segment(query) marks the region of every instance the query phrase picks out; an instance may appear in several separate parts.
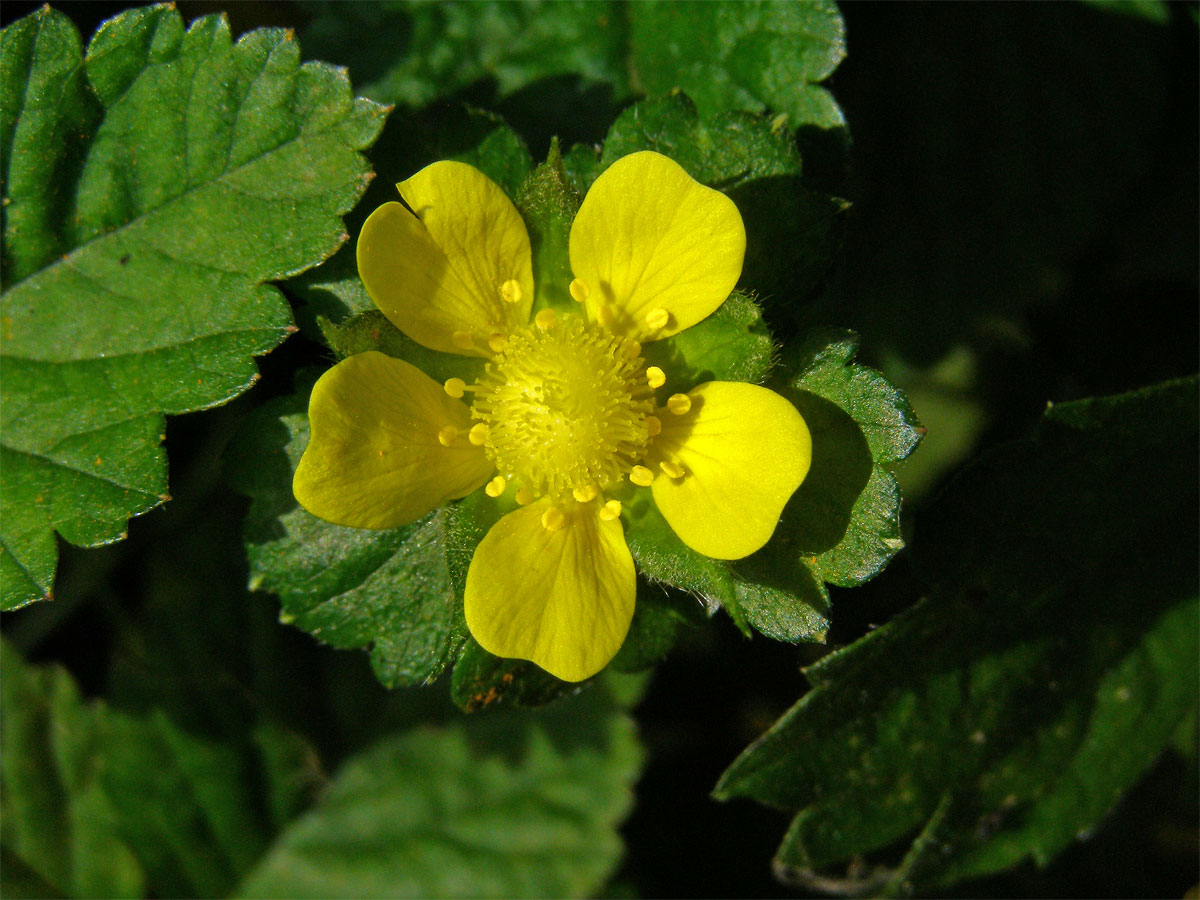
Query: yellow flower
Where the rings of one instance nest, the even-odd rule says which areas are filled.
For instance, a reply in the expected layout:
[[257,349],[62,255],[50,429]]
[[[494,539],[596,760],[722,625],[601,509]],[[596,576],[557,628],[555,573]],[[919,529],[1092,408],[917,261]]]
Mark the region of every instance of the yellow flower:
[[725,301],[740,276],[746,243],[743,222],[732,200],[692,179],[677,163],[654,152],[639,152],[620,159],[598,177],[579,209],[568,238],[575,314],[544,308],[530,322],[534,293],[530,241],[522,218],[502,190],[474,167],[451,161],[436,162],[397,186],[406,204],[384,203],[365,222],[356,248],[361,278],[374,303],[407,336],[432,350],[489,360],[474,384],[455,377],[440,385],[409,363],[373,351],[347,358],[318,379],[310,400],[311,439],[294,477],[294,494],[306,510],[333,523],[362,528],[395,528],[480,488],[508,509],[480,542],[468,569],[464,596],[466,624],[477,641],[495,656],[528,659],[565,681],[580,681],[600,671],[621,647],[635,608],[635,567],[623,534],[621,496],[648,487],[662,515],[686,545],[712,558],[739,559],[763,547],[810,465],[811,447],[807,426],[792,404],[768,389],[745,383],[709,382],[667,397],[656,396],[666,374],[641,358],[641,343],[668,338],[704,319]]

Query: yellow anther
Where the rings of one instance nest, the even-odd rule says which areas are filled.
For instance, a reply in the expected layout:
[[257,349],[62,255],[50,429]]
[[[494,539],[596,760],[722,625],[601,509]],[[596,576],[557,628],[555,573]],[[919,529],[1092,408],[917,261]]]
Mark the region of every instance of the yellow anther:
[[486,442],[489,436],[489,428],[487,424],[483,423],[477,423],[471,427],[468,433],[468,439],[471,444],[475,446],[483,446]]
[[448,447],[452,445],[458,436],[458,429],[452,425],[446,425],[438,431],[438,441],[444,446]]
[[642,465],[635,465],[629,474],[629,479],[633,484],[644,487],[650,485],[654,479],[654,474],[652,470]]
[[464,331],[455,331],[451,336],[451,342],[457,347],[461,349],[473,349],[473,340],[470,334]]
[[566,523],[566,517],[562,510],[557,507],[553,506],[547,509],[543,514],[541,518],[541,523],[544,528],[551,532],[555,532],[563,528]]
[[677,393],[671,396],[667,402],[667,407],[672,414],[679,415],[684,415],[690,411],[692,404],[692,400],[687,394]]
[[496,498],[502,495],[505,489],[507,482],[503,476],[498,475],[485,485],[485,492],[489,497]]
[[642,349],[641,342],[628,338],[624,346],[625,352],[629,359],[635,359],[640,356]]
[[606,328],[611,327],[615,320],[615,314],[610,306],[603,306],[597,311],[596,318],[597,322],[602,326]]
[[606,521],[610,521],[616,519],[620,516],[622,509],[621,501],[615,499],[607,501],[599,513],[599,519]]
[[523,292],[521,286],[516,280],[510,279],[501,284],[499,289],[501,297],[505,302],[513,304],[520,303],[523,298]]
[[665,384],[666,378],[664,371],[660,367],[652,366],[646,369],[646,379],[648,384],[652,389],[656,389]]
[[650,415],[645,417],[644,421],[647,431],[648,436],[653,437],[661,433],[662,429],[662,424],[660,418]]
[[527,505],[534,499],[532,492],[528,486],[522,485],[517,491],[515,497],[517,503],[522,506]]
[[557,315],[554,309],[546,308],[537,313],[534,320],[538,328],[544,331],[552,329],[557,322]]
[[571,281],[569,287],[569,292],[571,296],[577,303],[584,303],[590,294],[590,290],[585,282],[577,278]]
[[462,378],[453,377],[445,381],[444,386],[445,393],[451,397],[457,399],[461,399],[464,395],[466,384]]
[[670,461],[664,460],[660,462],[660,469],[669,477],[675,479],[682,478],[686,473],[684,468],[680,465]]
[[572,493],[575,499],[581,503],[586,503],[592,500],[598,495],[599,491],[595,485],[586,485],[586,486],[573,489]]
[[488,339],[488,345],[493,353],[502,353],[506,348],[508,343],[508,339],[504,334],[495,333]]
[[665,308],[659,307],[651,310],[645,317],[646,325],[653,330],[658,330],[667,326],[670,320],[670,313]]

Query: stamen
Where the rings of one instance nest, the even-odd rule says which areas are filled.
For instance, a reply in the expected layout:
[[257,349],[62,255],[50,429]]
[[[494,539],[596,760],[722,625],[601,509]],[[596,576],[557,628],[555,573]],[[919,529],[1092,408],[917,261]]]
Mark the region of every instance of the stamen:
[[590,290],[587,283],[577,278],[571,281],[569,287],[569,292],[571,296],[577,303],[584,303],[590,294]]
[[473,340],[471,335],[464,331],[455,331],[451,336],[451,342],[457,347],[461,349],[473,349]]
[[690,411],[692,404],[691,398],[687,394],[677,393],[671,396],[667,402],[667,406],[670,412],[676,415],[684,415]]
[[646,377],[648,385],[654,390],[665,384],[666,378],[664,371],[660,367],[652,366],[646,370]]
[[658,417],[651,415],[645,417],[644,423],[647,430],[648,436],[653,437],[661,433],[662,429],[662,425],[661,421]]
[[502,334],[496,333],[491,335],[488,341],[489,348],[495,353],[502,353],[506,348],[508,341],[507,337]]
[[547,331],[553,328],[557,322],[557,315],[554,309],[547,308],[542,310],[537,313],[534,319],[535,323],[540,330]]
[[635,465],[629,474],[629,480],[636,485],[645,487],[650,486],[654,479],[654,474],[652,470],[642,465]]
[[642,346],[640,342],[630,338],[626,340],[624,348],[628,358],[633,359],[640,357],[642,350]]
[[620,516],[622,509],[621,500],[608,500],[599,513],[599,518],[604,521],[612,521]]
[[[527,503],[538,497],[550,497],[570,516],[573,502],[591,503],[609,486],[619,483],[644,456],[649,436],[645,420],[655,411],[652,389],[647,385],[645,363],[640,356],[629,356],[636,344],[577,315],[540,311],[532,327],[510,333],[507,346],[488,363],[478,384],[465,384],[464,391],[473,393],[472,414],[477,423],[466,436],[483,448],[498,471],[517,488],[517,502]],[[553,317],[552,327],[545,327],[547,317]]]
[[596,319],[599,324],[607,328],[611,327],[615,320],[615,314],[611,307],[606,305],[601,307],[596,314]]
[[523,298],[523,292],[519,283],[516,280],[510,279],[500,285],[499,291],[502,299],[508,303],[515,304],[520,303]]
[[550,506],[543,514],[541,518],[541,523],[544,528],[551,532],[555,532],[563,528],[566,523],[566,518],[562,510],[554,506]]
[[485,485],[485,492],[489,497],[496,498],[502,495],[507,484],[506,479],[502,476],[498,475]]
[[592,500],[598,495],[599,491],[595,485],[586,485],[586,486],[573,489],[572,493],[575,499],[581,503],[586,503]]
[[438,433],[438,440],[443,446],[450,447],[454,442],[458,436],[459,432],[455,426],[451,425],[447,425],[440,429]]
[[457,399],[461,399],[464,395],[466,384],[464,380],[455,376],[445,381],[444,386],[445,393],[451,397]]
[[666,327],[670,320],[670,313],[665,308],[659,307],[650,311],[645,318],[646,325],[651,329],[656,331]]
[[666,460],[660,462],[660,469],[670,478],[677,479],[682,478],[686,473],[685,469],[677,463]]

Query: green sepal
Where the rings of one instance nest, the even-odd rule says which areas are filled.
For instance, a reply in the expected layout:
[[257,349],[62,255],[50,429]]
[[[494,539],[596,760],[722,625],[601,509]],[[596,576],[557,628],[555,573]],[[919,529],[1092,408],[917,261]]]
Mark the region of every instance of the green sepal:
[[567,176],[558,143],[556,139],[551,142],[547,160],[525,179],[515,197],[515,203],[525,222],[531,242],[535,291],[533,312],[549,307],[564,312],[580,313],[580,307],[571,297],[568,289],[573,277],[569,257],[569,239],[572,222],[582,200]]
[[666,340],[643,344],[642,355],[648,364],[660,367],[666,376],[666,383],[657,391],[660,398],[678,392],[685,393],[700,384],[710,381],[731,381],[761,383],[766,380],[774,360],[775,346],[755,298],[735,291],[716,311],[699,323]]
[[329,346],[340,359],[368,351],[377,351],[410,363],[435,380],[441,382],[453,377],[458,377],[471,384],[483,374],[484,362],[478,358],[452,355],[429,349],[415,342],[392,324],[382,312],[374,309],[356,314],[338,325],[323,317],[318,317],[316,321],[322,335]]

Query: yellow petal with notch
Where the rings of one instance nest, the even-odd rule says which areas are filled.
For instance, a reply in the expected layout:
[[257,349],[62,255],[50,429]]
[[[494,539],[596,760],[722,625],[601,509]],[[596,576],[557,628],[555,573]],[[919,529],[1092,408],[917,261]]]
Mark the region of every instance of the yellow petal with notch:
[[735,204],[724,194],[696,182],[673,160],[648,150],[622,157],[599,176],[587,194],[573,224],[568,243],[572,274],[587,287],[581,291],[591,317],[603,322],[611,315],[613,330],[643,342],[669,337],[707,317],[729,296],[742,272],[746,240],[744,225]]
[[757,385],[728,382],[707,382],[690,391],[691,408],[681,416],[662,412],[662,431],[654,440],[654,453],[682,469],[681,477],[658,476],[652,484],[653,496],[665,519],[685,544],[701,553],[719,559],[740,559],[760,549],[772,535],[784,506],[806,476],[811,462],[811,440],[808,428],[797,409],[781,395]]
[[326,372],[314,385],[309,406],[311,437],[293,478],[293,492],[303,508],[326,521],[351,527],[385,529],[411,523],[447,501],[465,496],[486,483],[494,468],[481,448],[470,443],[466,434],[472,423],[467,405],[448,396],[442,386],[406,362],[373,351],[350,357]]
[[399,203],[386,203],[375,210],[363,225],[356,250],[360,276],[375,305],[403,332],[422,345],[440,351],[465,355],[491,356],[488,341],[495,334],[507,335],[527,325],[534,291],[530,242],[523,220],[501,188],[473,166],[453,161],[432,163],[396,187],[412,212]]
[[572,499],[559,506],[546,499],[508,513],[493,526],[476,549],[467,574],[464,599],[467,627],[483,648],[500,657],[529,659],[556,677],[568,681],[581,681],[599,672],[621,648],[632,618],[636,591],[635,569],[619,519],[601,520],[599,502],[579,503]]

